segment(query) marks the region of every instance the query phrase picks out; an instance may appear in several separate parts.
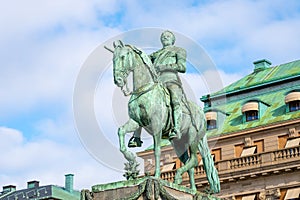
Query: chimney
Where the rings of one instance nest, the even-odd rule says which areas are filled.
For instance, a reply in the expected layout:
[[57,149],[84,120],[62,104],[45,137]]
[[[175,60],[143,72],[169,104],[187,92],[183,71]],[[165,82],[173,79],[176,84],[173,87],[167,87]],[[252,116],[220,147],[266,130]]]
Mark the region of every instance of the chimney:
[[66,174],[65,177],[65,190],[71,193],[73,192],[73,181],[74,181],[73,179],[74,175],[72,174]]
[[255,66],[254,71],[254,72],[258,72],[266,69],[272,64],[269,60],[263,59],[261,60],[260,60],[253,62],[254,66]]
[[35,181],[31,181],[27,182],[27,189],[29,189],[38,188],[39,186],[39,181],[33,180]]
[[3,186],[3,192],[2,190],[3,195],[5,193],[16,191],[16,186],[12,185],[6,185],[8,186]]

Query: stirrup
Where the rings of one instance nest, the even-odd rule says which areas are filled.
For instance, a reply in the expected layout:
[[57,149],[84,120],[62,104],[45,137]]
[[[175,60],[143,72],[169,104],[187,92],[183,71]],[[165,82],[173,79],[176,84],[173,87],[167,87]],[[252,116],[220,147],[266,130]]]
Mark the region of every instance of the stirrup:
[[173,130],[173,131],[169,133],[169,140],[174,140],[172,139],[178,138],[178,133],[177,135],[178,131]]
[[130,148],[141,147],[143,142],[144,141],[139,140],[141,139],[133,136],[132,136],[129,141],[128,143],[128,147]]

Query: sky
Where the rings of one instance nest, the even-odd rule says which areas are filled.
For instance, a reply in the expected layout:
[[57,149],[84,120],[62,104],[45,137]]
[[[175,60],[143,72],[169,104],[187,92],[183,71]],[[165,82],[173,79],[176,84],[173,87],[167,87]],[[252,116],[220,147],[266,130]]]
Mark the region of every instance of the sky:
[[[1,2],[0,23],[0,56],[2,63],[0,69],[0,148],[1,155],[0,164],[0,186],[14,184],[20,189],[26,187],[27,181],[38,180],[41,185],[53,184],[64,186],[64,174],[71,173],[75,174],[74,187],[79,190],[85,188],[89,189],[94,185],[123,180],[121,165],[113,163],[123,156],[117,151],[118,142],[117,128],[127,120],[126,105],[127,100],[113,83],[111,64],[106,59],[111,60],[111,53],[100,50],[101,45],[105,44],[113,38],[124,36],[130,31],[155,29],[157,33],[161,30],[171,30],[179,36],[175,44],[181,44],[180,38],[187,38],[200,46],[205,54],[210,58],[213,66],[210,70],[194,73],[192,69],[182,76],[187,94],[201,106],[200,97],[212,91],[205,80],[205,74],[222,82],[221,86],[225,86],[252,72],[254,67],[252,62],[262,59],[269,59],[274,66],[300,59],[300,2],[296,0],[214,0],[196,0],[175,1],[102,0],[98,1],[94,0],[32,0],[22,1],[12,0]],[[82,102],[77,97],[76,92],[80,86],[80,77],[85,73],[86,65],[95,70],[92,88],[86,88],[92,97],[90,102]],[[92,104],[93,111],[101,133],[92,135],[88,128],[90,120],[74,110],[76,103],[88,108]],[[145,135],[144,139],[146,143],[143,148],[134,151],[142,151],[152,139]],[[94,149],[89,147],[90,138],[98,148]],[[152,48],[159,48],[157,44],[147,45]],[[79,123],[84,123],[84,129],[79,129]],[[97,64],[105,64],[97,69]],[[104,146],[112,147],[111,151]],[[106,141],[103,147],[101,142]],[[76,115],[81,117],[79,121]]]

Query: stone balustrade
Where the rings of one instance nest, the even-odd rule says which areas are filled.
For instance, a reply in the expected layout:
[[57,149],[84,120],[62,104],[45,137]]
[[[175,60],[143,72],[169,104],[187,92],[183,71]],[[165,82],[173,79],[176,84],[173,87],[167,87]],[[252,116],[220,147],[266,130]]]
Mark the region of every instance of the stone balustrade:
[[237,158],[227,161],[228,163],[229,169],[245,168],[246,167],[255,166],[260,165],[262,161],[261,156],[260,154],[256,154],[254,155],[248,156]]
[[[289,167],[288,163],[292,161],[299,160],[297,169],[300,169],[300,145],[295,147],[287,148],[274,151],[260,153],[228,160],[222,160],[215,163],[215,166],[219,172],[219,176],[226,179],[226,173],[233,174],[231,173],[246,170],[252,170],[250,169],[257,170],[259,166],[261,171],[257,172],[258,171],[251,172],[251,176],[253,176],[253,173],[270,173],[268,172],[263,172],[264,167],[269,168],[272,164],[272,172],[276,172],[281,169],[281,168],[285,170]],[[205,180],[205,173],[203,165],[198,165],[195,169],[195,179],[200,178]],[[173,181],[175,176],[176,170],[172,170],[161,173],[161,178],[169,181]],[[186,174],[183,178],[185,179]]]
[[294,147],[282,149],[274,152],[273,153],[274,160],[285,160],[291,158],[300,157],[300,146],[296,146],[298,147]]

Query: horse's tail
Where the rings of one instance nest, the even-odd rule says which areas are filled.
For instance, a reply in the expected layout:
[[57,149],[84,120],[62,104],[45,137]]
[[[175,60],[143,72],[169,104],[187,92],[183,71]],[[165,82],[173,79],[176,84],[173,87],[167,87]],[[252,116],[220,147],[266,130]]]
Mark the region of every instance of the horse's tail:
[[213,159],[211,155],[210,150],[208,146],[206,134],[200,141],[198,145],[199,150],[202,158],[204,170],[205,170],[208,181],[210,185],[210,189],[212,193],[219,193],[220,191],[220,183],[219,179],[218,172],[215,167]]
[[198,106],[198,115],[195,115],[196,117],[198,129],[198,135],[201,139],[199,140],[198,147],[200,153],[202,158],[204,170],[205,170],[208,181],[210,185],[210,188],[211,192],[215,193],[219,193],[220,191],[220,183],[218,175],[218,171],[216,169],[214,165],[214,162],[208,145],[206,131],[206,121],[204,113],[202,109]]

